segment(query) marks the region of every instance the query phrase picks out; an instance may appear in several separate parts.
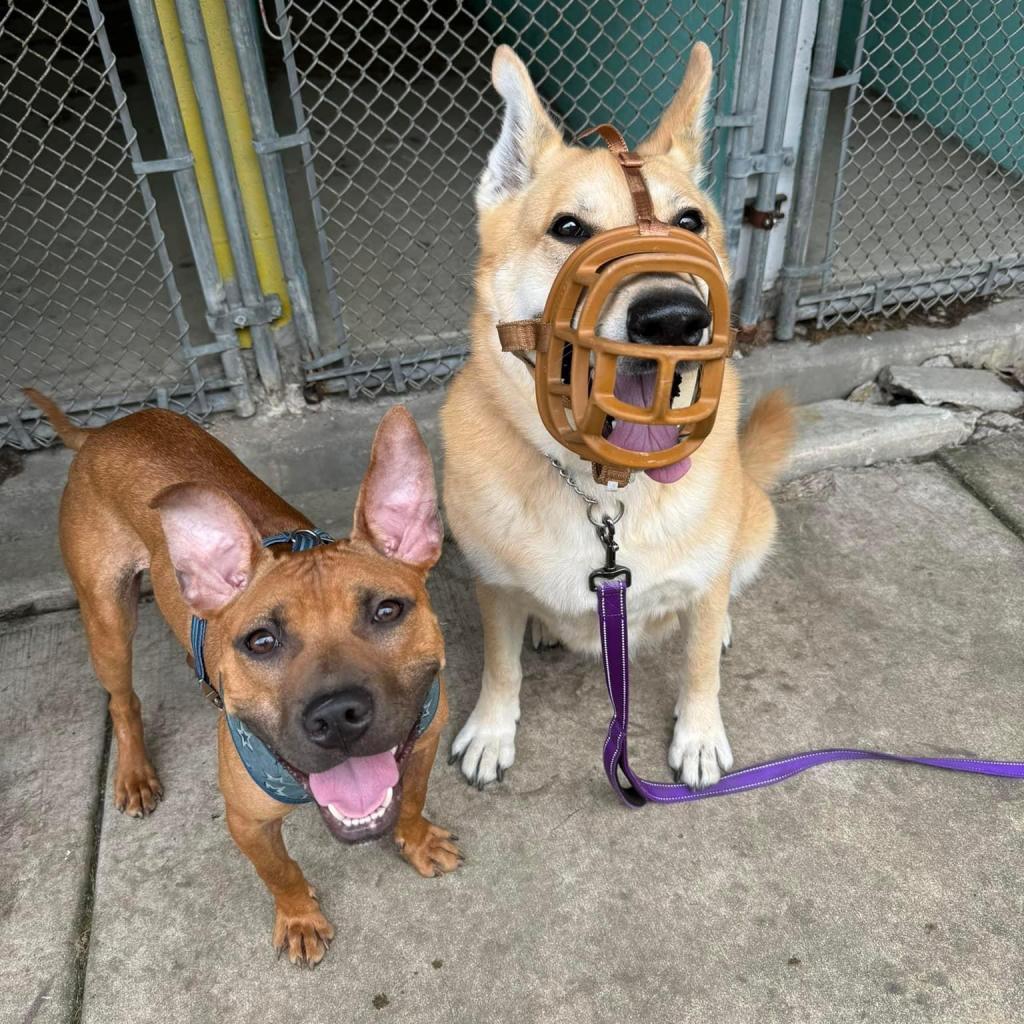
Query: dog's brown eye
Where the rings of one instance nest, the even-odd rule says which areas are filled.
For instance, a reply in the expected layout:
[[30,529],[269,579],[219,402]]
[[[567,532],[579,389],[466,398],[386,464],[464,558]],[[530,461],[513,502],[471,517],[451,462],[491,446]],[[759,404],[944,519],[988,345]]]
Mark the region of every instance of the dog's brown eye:
[[274,650],[278,645],[278,640],[268,629],[257,629],[246,637],[245,644],[248,650],[256,654],[266,654]]
[[677,218],[676,225],[690,232],[698,233],[703,230],[705,223],[703,216],[698,209],[689,208],[682,211]]
[[401,601],[394,599],[386,599],[378,604],[373,613],[372,619],[376,623],[392,623],[398,620],[404,610],[404,606]]
[[556,218],[549,227],[548,234],[560,240],[569,242],[580,241],[591,237],[591,232],[589,228],[575,217],[568,215],[563,215]]

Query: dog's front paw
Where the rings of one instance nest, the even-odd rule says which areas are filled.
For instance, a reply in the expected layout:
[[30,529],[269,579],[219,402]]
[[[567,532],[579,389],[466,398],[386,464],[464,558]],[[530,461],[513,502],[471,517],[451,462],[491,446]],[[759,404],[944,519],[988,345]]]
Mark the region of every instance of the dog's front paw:
[[145,817],[154,811],[163,794],[162,787],[155,770],[148,760],[144,758],[140,763],[128,763],[119,756],[114,781],[114,803],[118,810],[132,817]]
[[703,788],[718,783],[723,771],[728,771],[732,767],[733,757],[716,700],[712,708],[690,707],[679,710],[669,751],[668,760],[677,783],[681,781],[691,788]]
[[450,763],[461,758],[461,771],[470,784],[482,789],[488,783],[502,779],[505,771],[514,763],[516,725],[518,717],[515,708],[501,708],[482,711],[478,705],[452,743]]
[[463,864],[464,860],[456,844],[457,836],[421,817],[410,826],[396,828],[395,839],[403,858],[414,867],[417,872],[424,877],[435,877],[455,870]]
[[334,936],[334,928],[321,912],[313,890],[309,890],[309,900],[278,902],[273,937],[273,944],[279,955],[286,953],[291,963],[313,967],[322,960]]

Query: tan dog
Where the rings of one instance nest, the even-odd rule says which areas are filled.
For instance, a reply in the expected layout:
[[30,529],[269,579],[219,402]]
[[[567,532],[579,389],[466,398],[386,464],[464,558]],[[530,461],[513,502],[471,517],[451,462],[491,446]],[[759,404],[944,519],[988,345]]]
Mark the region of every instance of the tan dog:
[[[776,517],[766,492],[784,461],[792,435],[792,412],[779,394],[761,401],[739,434],[739,381],[729,365],[715,428],[691,460],[635,477],[628,487],[612,496],[592,483],[590,466],[555,443],[540,422],[530,370],[500,350],[495,324],[539,317],[555,274],[574,244],[600,230],[633,223],[634,210],[622,172],[608,150],[567,146],[542,107],[526,69],[509,47],[499,47],[493,62],[493,83],[506,103],[504,123],[477,192],[481,254],[477,271],[471,357],[450,391],[441,417],[446,447],[445,507],[453,533],[475,571],[484,633],[484,668],[479,701],[451,747],[467,779],[480,786],[500,777],[514,761],[524,631],[532,618],[536,634],[585,653],[600,652],[594,596],[588,589],[588,572],[602,563],[602,551],[581,501],[560,478],[548,457],[560,460],[578,484],[610,513],[619,497],[626,509],[618,530],[620,560],[631,568],[630,634],[638,645],[661,639],[685,618],[688,644],[668,761],[678,779],[693,787],[713,784],[733,762],[718,702],[720,651],[730,640],[729,598],[757,573],[774,537]],[[639,151],[645,158],[643,173],[660,219],[703,234],[726,266],[722,222],[702,183],[703,118],[712,76],[710,52],[699,43],[693,49],[682,86]],[[615,291],[599,322],[602,337],[647,343],[702,344],[710,321],[701,284],[675,275],[636,275]],[[648,368],[622,360],[616,386],[641,392]],[[624,429],[620,445],[639,448],[647,442]],[[679,378],[682,393],[692,382]]]
[[[192,615],[209,621],[203,654],[209,679],[222,695],[225,710],[272,751],[292,777],[285,781],[315,795],[326,826],[342,842],[375,838],[391,829],[404,858],[424,876],[454,870],[462,861],[452,835],[422,817],[428,779],[447,712],[445,694],[431,689],[444,663],[443,641],[425,587],[426,574],[440,556],[441,538],[431,460],[410,415],[401,406],[390,409],[378,429],[349,539],[296,553],[287,545],[262,548],[259,540],[272,534],[311,527],[309,521],[246,469],[226,447],[182,416],[159,410],[142,411],[93,431],[75,427],[49,399],[28,390],[68,446],[77,450],[61,505],[60,536],[63,558],[76,589],[95,671],[110,696],[109,708],[117,741],[114,801],[120,811],[143,817],[156,808],[163,790],[146,750],[139,702],[132,687],[132,647],[141,572],[148,567],[158,607],[178,639],[189,650]],[[277,801],[252,780],[221,716],[219,726],[219,778],[229,831],[275,898],[274,945],[294,962],[319,963],[334,933],[302,871],[285,850],[280,826],[295,805]],[[426,695],[437,693],[436,715],[421,735],[417,729]]]

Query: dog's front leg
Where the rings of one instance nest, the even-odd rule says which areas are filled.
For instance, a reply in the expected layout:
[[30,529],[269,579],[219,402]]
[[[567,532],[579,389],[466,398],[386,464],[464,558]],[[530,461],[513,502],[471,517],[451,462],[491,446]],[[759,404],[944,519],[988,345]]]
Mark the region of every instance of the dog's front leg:
[[441,731],[448,718],[448,708],[445,688],[442,680],[439,703],[434,719],[428,729],[417,741],[409,755],[402,777],[402,791],[398,822],[395,827],[395,839],[403,857],[423,877],[433,877],[455,870],[464,862],[456,844],[457,836],[442,828],[431,823],[423,814],[430,773],[435,760]]
[[482,789],[488,783],[501,778],[514,761],[516,728],[520,713],[519,696],[522,678],[521,653],[528,615],[526,609],[513,593],[481,582],[476,587],[483,629],[484,665],[480,693],[476,706],[452,744],[452,760],[461,758],[461,769],[468,781]]
[[676,722],[667,760],[677,780],[696,788],[712,785],[732,766],[733,758],[722,720],[719,703],[721,649],[727,626],[730,585],[729,574],[725,572],[697,602],[687,618],[686,680],[676,706]]
[[334,935],[334,928],[322,913],[314,890],[307,882],[300,867],[288,854],[282,835],[283,820],[295,807],[277,802],[261,792],[249,778],[227,736],[223,720],[219,732],[220,787],[224,796],[228,829],[237,846],[250,861],[275,900],[276,915],[272,942],[279,953],[285,952],[293,964],[307,964],[311,967],[322,960]]

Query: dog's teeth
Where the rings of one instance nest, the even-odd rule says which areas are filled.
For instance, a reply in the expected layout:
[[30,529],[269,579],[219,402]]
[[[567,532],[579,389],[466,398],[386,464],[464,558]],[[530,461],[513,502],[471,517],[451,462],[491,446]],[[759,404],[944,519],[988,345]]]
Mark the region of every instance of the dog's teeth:
[[394,746],[389,750],[392,755],[396,754],[396,753],[398,749],[398,745]]
[[333,804],[329,804],[328,809],[331,814],[335,819],[345,823],[347,820],[335,807]]

